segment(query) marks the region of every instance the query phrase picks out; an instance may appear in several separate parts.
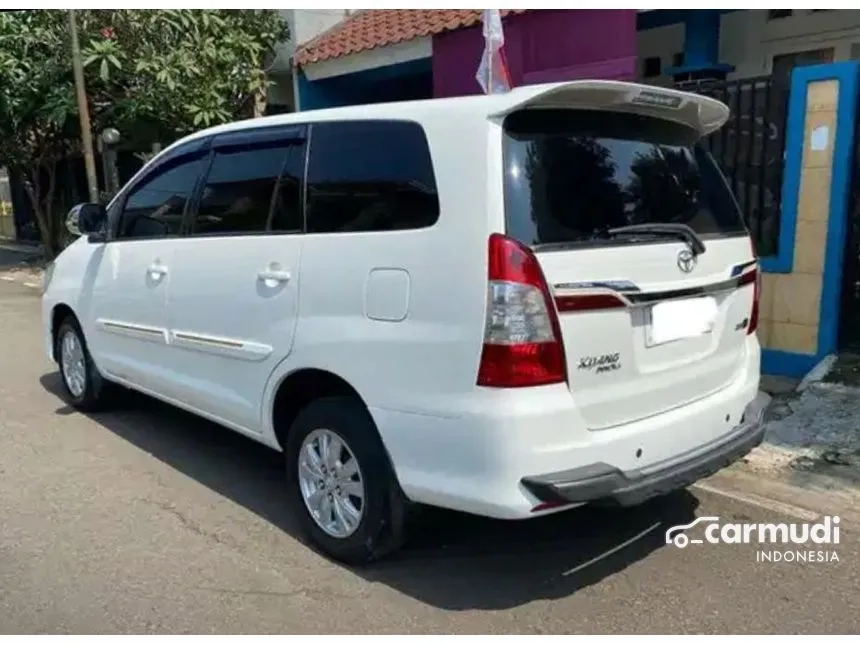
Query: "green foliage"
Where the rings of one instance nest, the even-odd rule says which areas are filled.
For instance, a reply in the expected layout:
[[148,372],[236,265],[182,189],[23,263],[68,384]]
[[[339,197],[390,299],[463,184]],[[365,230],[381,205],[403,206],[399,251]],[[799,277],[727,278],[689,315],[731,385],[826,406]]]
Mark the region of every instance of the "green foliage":
[[[74,134],[75,128],[70,122],[75,113],[75,99],[73,90],[65,12],[54,11],[0,12],[0,165],[13,165],[17,159],[46,159],[61,153],[63,141]],[[58,51],[65,53],[65,60],[57,55]]]
[[94,121],[101,125],[112,125],[129,137],[168,140],[186,132],[235,119],[258,91],[267,85],[265,70],[270,63],[275,44],[287,38],[286,26],[276,10],[94,10],[81,12],[81,41],[89,95],[93,104]]
[[[66,13],[59,11],[0,12],[0,165],[21,171],[26,183],[27,192],[36,214],[47,255],[51,256],[56,252],[59,224],[53,216],[56,160],[68,154],[78,128],[74,121],[76,112],[66,28]],[[64,61],[58,52],[66,53]]]
[[[277,43],[288,38],[286,24],[275,10],[176,10],[81,10],[75,11],[93,133],[112,126],[122,133],[124,145],[141,150],[156,142],[168,142],[193,130],[236,119],[245,113],[256,95],[268,86],[266,71]],[[68,11],[55,10],[0,11],[0,165],[20,169],[31,181],[28,191],[37,211],[50,211],[53,194],[53,167],[57,160],[79,150],[79,124],[71,63]],[[44,236],[53,232],[49,222],[39,221]]]

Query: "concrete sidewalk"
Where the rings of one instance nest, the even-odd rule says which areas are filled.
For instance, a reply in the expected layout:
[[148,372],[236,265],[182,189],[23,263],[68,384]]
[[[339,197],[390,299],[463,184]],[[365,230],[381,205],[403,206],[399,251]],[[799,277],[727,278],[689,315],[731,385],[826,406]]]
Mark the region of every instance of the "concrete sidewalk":
[[758,472],[783,477],[798,483],[808,480],[807,474],[824,475],[843,485],[860,486],[860,366],[860,357],[844,356],[827,360],[793,388],[790,383],[763,379],[763,387],[771,390],[771,399],[768,408],[767,432],[764,444],[747,457],[744,466]]

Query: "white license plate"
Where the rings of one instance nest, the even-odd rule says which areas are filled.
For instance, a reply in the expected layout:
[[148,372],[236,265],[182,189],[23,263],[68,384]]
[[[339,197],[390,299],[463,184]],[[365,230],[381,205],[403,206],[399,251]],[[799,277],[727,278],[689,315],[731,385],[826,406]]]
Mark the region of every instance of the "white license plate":
[[650,308],[650,325],[648,329],[648,346],[654,346],[688,338],[696,337],[710,333],[713,329],[718,312],[718,307],[715,299],[710,296],[690,299],[661,302],[654,305]]

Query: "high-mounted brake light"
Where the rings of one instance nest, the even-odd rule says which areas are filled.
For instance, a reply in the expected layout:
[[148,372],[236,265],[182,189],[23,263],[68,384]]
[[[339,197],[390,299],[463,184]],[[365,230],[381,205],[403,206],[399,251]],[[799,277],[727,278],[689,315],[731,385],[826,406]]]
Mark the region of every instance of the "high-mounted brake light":
[[478,385],[490,387],[524,387],[566,382],[565,358],[558,319],[549,287],[534,253],[518,242],[501,234],[494,233],[489,237],[488,294],[484,341],[477,380]]

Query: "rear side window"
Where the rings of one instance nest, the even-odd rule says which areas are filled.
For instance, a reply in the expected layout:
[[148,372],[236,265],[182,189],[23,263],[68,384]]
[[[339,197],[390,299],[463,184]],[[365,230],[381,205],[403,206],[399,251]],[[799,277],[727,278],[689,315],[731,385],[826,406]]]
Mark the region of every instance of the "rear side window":
[[307,233],[333,233],[413,229],[431,226],[437,221],[439,213],[438,197],[429,148],[423,129],[417,123],[404,121],[351,121],[313,124],[307,175]]
[[688,127],[660,119],[601,111],[557,110],[531,110],[509,114],[504,124],[505,200],[507,234],[528,245],[581,245],[630,243],[628,238],[608,240],[605,232],[610,228],[634,224],[683,223],[704,237],[743,235],[747,233],[736,202],[710,154],[697,143],[697,133]]
[[[300,231],[301,213],[297,189],[292,191],[296,198],[291,200],[288,194],[285,199],[280,199],[280,191],[275,191],[280,176],[292,152],[301,150],[301,143],[283,142],[216,148],[197,211],[194,224],[194,235],[220,235],[264,232],[269,230],[270,213],[276,210],[278,230],[286,230],[287,225]],[[294,179],[288,176],[287,183]]]

